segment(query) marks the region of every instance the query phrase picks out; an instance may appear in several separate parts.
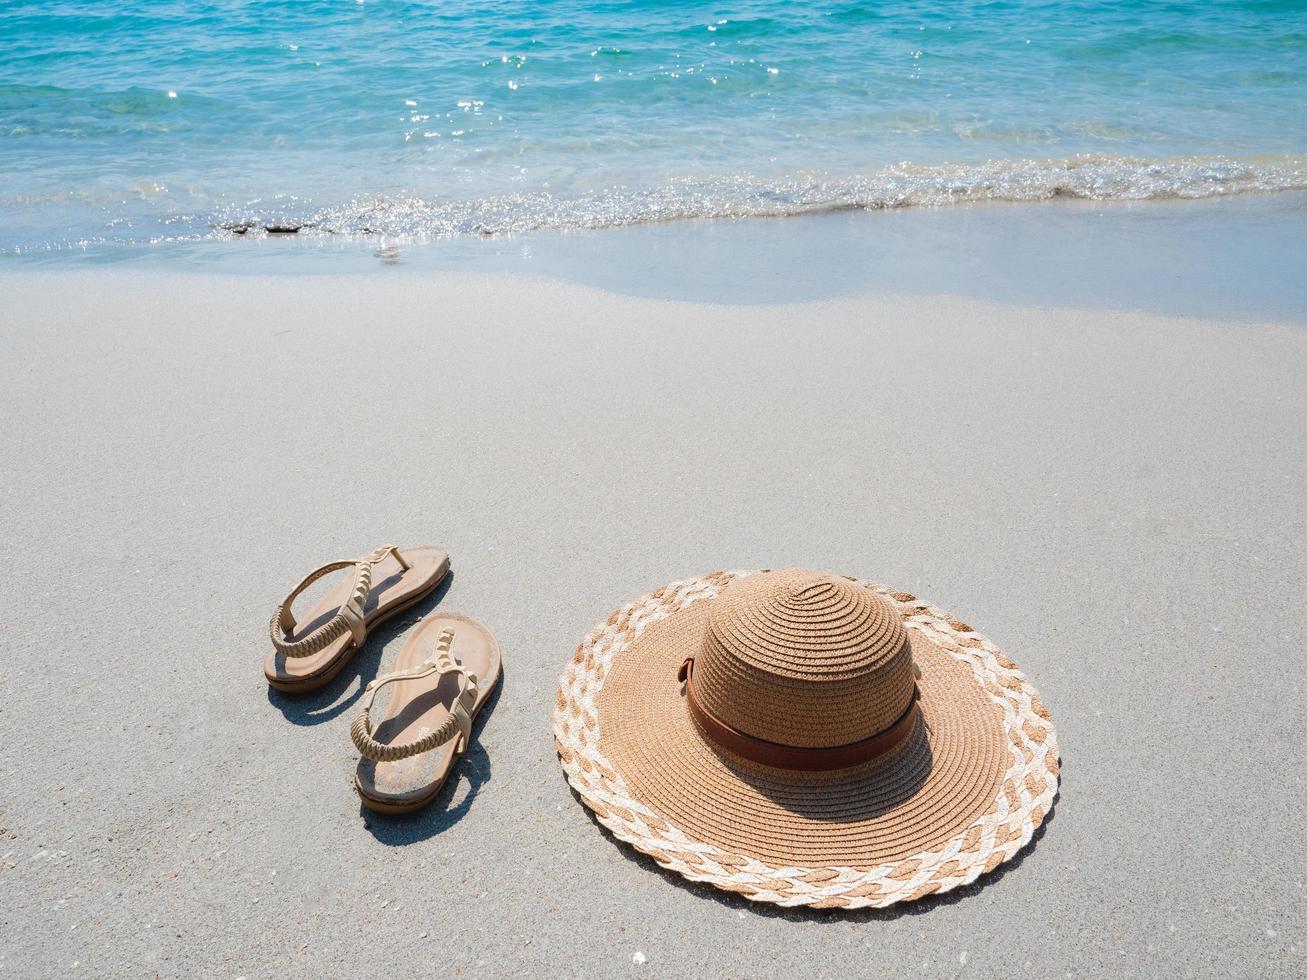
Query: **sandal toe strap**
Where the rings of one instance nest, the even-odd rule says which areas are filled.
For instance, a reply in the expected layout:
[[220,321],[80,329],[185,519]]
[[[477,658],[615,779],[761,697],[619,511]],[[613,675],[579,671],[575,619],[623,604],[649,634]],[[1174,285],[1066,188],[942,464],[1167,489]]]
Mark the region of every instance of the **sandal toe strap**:
[[[372,587],[372,568],[392,554],[404,570],[410,567],[396,546],[384,546],[359,559],[331,562],[312,571],[298,584],[278,607],[270,623],[269,634],[274,648],[288,659],[312,656],[348,633],[356,647],[363,644],[367,630],[365,604]],[[291,641],[297,623],[291,609],[294,600],[315,582],[329,574],[350,567],[355,567],[355,575],[351,590],[332,618],[305,636]]]
[[[360,704],[360,710],[351,726],[351,738],[361,755],[378,762],[395,761],[425,752],[456,738],[455,754],[465,751],[470,740],[473,710],[478,692],[476,675],[463,668],[453,657],[451,651],[454,635],[453,628],[445,628],[440,634],[431,657],[415,668],[383,675],[368,684]],[[449,710],[449,714],[439,727],[410,742],[395,744],[386,744],[375,740],[369,713],[376,694],[381,687],[395,682],[456,672],[460,678],[459,692]]]

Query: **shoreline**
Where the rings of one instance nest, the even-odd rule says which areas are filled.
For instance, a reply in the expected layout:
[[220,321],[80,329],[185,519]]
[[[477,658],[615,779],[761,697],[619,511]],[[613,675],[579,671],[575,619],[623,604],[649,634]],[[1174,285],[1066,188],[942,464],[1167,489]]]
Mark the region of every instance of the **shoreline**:
[[[420,957],[455,972],[602,975],[652,970],[654,975],[733,974],[743,947],[775,973],[865,972],[869,947],[891,972],[1045,975],[1098,972],[1299,974],[1307,941],[1300,915],[1296,808],[1304,681],[1283,660],[1306,629],[1302,433],[1307,427],[1307,332],[1290,323],[1240,323],[883,292],[752,306],[639,297],[538,277],[465,271],[297,276],[188,274],[124,268],[0,273],[8,301],[0,312],[0,457],[6,460],[0,536],[18,559],[4,618],[3,704],[0,774],[4,968],[35,973],[318,975],[350,962],[361,975],[401,973]],[[1019,863],[955,895],[869,915],[774,912],[677,882],[613,842],[573,798],[555,758],[549,728],[559,673],[579,640],[614,608],[669,581],[715,570],[792,564],[873,578],[937,603],[991,637],[1027,672],[1057,725],[1065,782],[1046,829]],[[390,541],[446,545],[454,573],[436,608],[475,615],[499,636],[506,680],[468,755],[433,807],[406,821],[364,815],[349,786],[355,759],[346,730],[363,682],[390,665],[425,605],[387,625],[327,690],[300,700],[268,693],[261,670],[269,611],[306,568]],[[1250,730],[1244,677],[1280,677]]]
[[321,190],[268,194],[204,191],[191,180],[179,194],[169,190],[170,178],[87,192],[61,188],[0,199],[13,224],[0,239],[0,255],[55,253],[85,247],[109,249],[161,243],[176,244],[297,235],[311,239],[327,236],[411,245],[464,238],[597,231],[686,222],[816,216],[849,211],[944,210],[972,205],[1080,202],[1094,206],[1223,200],[1282,193],[1307,194],[1307,155],[1283,153],[1146,156],[1085,151],[1064,157],[965,159],[932,162],[888,161],[864,171],[842,172],[804,166],[791,171],[628,175],[612,174],[594,186],[489,186],[464,197],[423,192],[422,184],[336,190],[324,201]]
[[1091,202],[996,203],[870,212],[857,210],[787,217],[682,221],[589,231],[543,232],[478,239],[453,239],[411,245],[388,239],[285,236],[118,248],[0,259],[0,276],[116,269],[172,273],[330,277],[385,273],[399,289],[414,279],[443,274],[510,274],[582,284],[630,296],[734,304],[777,304],[873,293],[940,294],[1027,305],[1138,311],[1245,321],[1307,322],[1307,279],[1298,274],[1296,257],[1307,253],[1307,192],[1280,192],[1242,197],[1102,205]]

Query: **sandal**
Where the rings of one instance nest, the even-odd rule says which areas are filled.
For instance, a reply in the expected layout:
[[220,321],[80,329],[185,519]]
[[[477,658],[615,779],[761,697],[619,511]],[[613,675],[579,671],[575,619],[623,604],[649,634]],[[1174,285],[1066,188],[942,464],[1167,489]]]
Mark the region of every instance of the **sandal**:
[[[384,546],[359,559],[329,563],[308,574],[279,606],[270,623],[270,636],[274,649],[266,656],[264,673],[271,687],[289,694],[310,691],[327,684],[362,646],[369,629],[418,602],[436,589],[449,571],[449,559],[445,550],[427,545],[401,550],[394,546]],[[300,623],[291,612],[291,604],[308,586],[330,573],[353,567],[353,577],[343,579],[316,604]],[[382,575],[377,568],[393,558],[394,569]]]
[[[350,734],[361,755],[354,783],[364,805],[375,811],[394,814],[414,811],[433,800],[452,771],[457,756],[468,750],[473,722],[500,678],[501,652],[497,640],[487,627],[472,618],[454,614],[432,614],[422,621],[407,640],[396,661],[396,670],[368,683]],[[396,683],[385,717],[373,728],[369,713],[378,689]]]

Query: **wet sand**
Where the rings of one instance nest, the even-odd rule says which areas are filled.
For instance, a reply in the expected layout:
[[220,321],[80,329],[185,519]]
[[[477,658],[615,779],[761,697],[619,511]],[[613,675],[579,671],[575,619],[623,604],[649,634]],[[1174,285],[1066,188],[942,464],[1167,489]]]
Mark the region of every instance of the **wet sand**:
[[[1301,642],[1306,633],[1307,330],[1299,326],[875,294],[756,307],[641,299],[543,279],[394,270],[354,276],[190,276],[122,269],[0,275],[0,530],[5,566],[0,641],[0,973],[205,976],[436,975],[1302,975],[1304,959],[1303,740],[1307,734]],[[1056,810],[1023,859],[963,892],[874,914],[784,913],[680,882],[611,840],[571,795],[553,753],[550,718],[560,668],[588,628],[622,603],[671,580],[715,570],[792,564],[875,578],[935,602],[1000,643],[1037,685],[1057,724],[1065,778]],[[362,812],[350,784],[356,758],[347,730],[363,683],[395,658],[406,629],[432,607],[472,614],[496,629],[505,653],[505,682],[449,788],[421,816],[397,821]],[[308,568],[386,543],[446,545],[455,572],[436,598],[378,629],[362,654],[322,693],[299,698],[270,694],[262,676],[267,620],[277,602]]]

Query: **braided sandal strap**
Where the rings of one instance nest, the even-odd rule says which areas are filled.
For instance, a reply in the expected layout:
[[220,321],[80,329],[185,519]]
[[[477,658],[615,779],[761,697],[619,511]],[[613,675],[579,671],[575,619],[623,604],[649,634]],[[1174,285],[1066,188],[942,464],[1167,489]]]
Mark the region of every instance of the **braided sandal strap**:
[[[388,545],[377,549],[362,558],[329,563],[309,573],[292,591],[278,607],[270,623],[269,634],[274,648],[287,658],[303,658],[317,653],[347,633],[352,634],[354,646],[361,646],[366,636],[366,622],[364,606],[372,585],[372,568],[391,554],[405,571],[410,567],[396,546]],[[289,639],[297,624],[291,609],[295,599],[314,582],[331,573],[353,566],[356,570],[353,585],[348,596],[331,619],[304,637],[294,641]]]
[[[452,656],[451,649],[455,630],[447,628],[440,633],[432,656],[412,670],[393,672],[369,682],[350,731],[353,742],[362,755],[377,762],[395,761],[428,751],[456,737],[455,754],[465,751],[470,739],[472,723],[472,708],[475,704],[478,692],[476,675],[464,669]],[[394,682],[456,672],[460,677],[460,690],[450,709],[449,715],[438,728],[411,742],[399,744],[383,744],[375,739],[369,713],[376,694],[381,687]]]

